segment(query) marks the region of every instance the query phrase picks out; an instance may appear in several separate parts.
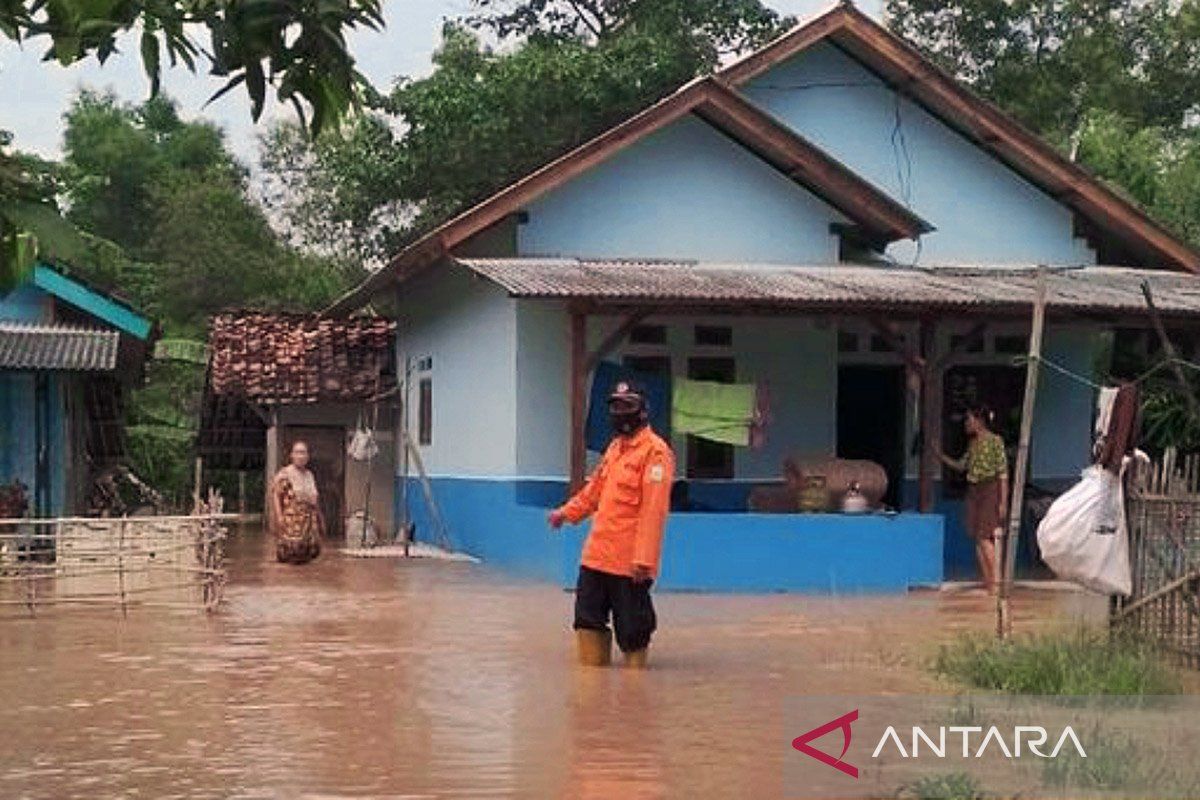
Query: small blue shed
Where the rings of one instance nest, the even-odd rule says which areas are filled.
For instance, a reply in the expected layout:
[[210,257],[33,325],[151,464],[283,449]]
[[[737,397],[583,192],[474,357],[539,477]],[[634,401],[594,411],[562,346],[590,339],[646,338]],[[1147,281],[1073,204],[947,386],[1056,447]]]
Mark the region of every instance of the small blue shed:
[[153,322],[119,299],[69,274],[66,270],[40,262],[26,282],[0,298],[0,484],[19,482],[26,488],[30,513],[39,517],[68,515],[84,511],[88,486],[96,472],[124,457],[123,404],[126,391],[139,384],[157,332]]
[[[973,573],[971,547],[959,530],[960,494],[935,457],[937,444],[954,453],[964,405],[985,399],[1005,415],[1020,408],[1023,370],[1014,360],[1026,351],[1037,269],[1050,267],[1046,356],[1075,375],[1092,375],[1113,337],[1148,327],[1140,286],[1147,281],[1172,325],[1194,326],[1200,316],[1200,255],[1119,195],[925,59],[916,49],[850,5],[841,3],[738,62],[694,82],[428,233],[329,310],[348,314],[382,293],[395,301],[406,423],[452,537],[464,549],[518,572],[571,584],[582,533],[551,534],[542,519],[587,470],[587,403],[599,370],[630,368],[666,377],[755,384],[769,389],[770,421],[760,447],[735,447],[672,433],[681,479],[667,532],[661,586],[680,589],[767,591],[895,590]],[[778,484],[790,454],[870,459],[886,468],[895,513],[851,518],[837,514],[762,514],[747,509],[751,490]],[[1046,376],[1036,404],[1031,480],[1052,491],[1073,482],[1087,462],[1095,400],[1090,389],[1056,374]],[[397,518],[429,522],[423,492],[398,477]]]

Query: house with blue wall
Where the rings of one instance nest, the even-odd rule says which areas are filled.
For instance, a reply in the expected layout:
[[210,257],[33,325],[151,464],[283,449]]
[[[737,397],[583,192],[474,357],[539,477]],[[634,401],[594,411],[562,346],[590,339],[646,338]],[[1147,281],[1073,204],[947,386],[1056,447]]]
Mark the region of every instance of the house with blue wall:
[[71,515],[85,511],[87,489],[98,471],[124,457],[123,399],[130,388],[139,384],[157,333],[155,323],[119,299],[84,282],[61,268],[40,262],[25,282],[0,298],[0,485],[18,481],[26,487],[30,515],[41,517]]
[[[404,421],[450,536],[460,548],[511,571],[571,585],[584,530],[552,534],[543,518],[583,477],[595,453],[587,448],[588,400],[606,369],[631,368],[663,377],[754,384],[770,394],[769,420],[759,447],[716,446],[700,438],[670,434],[679,466],[678,500],[668,523],[660,586],[683,590],[766,591],[894,591],[973,573],[971,547],[961,530],[961,491],[935,458],[939,444],[951,453],[962,447],[961,418],[967,404],[983,400],[1001,412],[1002,426],[1015,431],[1038,276],[1047,286],[1046,358],[1074,375],[1093,375],[1114,337],[1149,326],[1140,286],[1147,282],[1171,325],[1188,326],[1200,319],[1200,255],[1129,202],[928,61],[916,49],[850,5],[841,4],[801,25],[760,50],[679,90],[433,230],[328,310],[347,315],[382,295],[394,302]],[[887,514],[769,514],[750,511],[752,491],[780,483],[785,459],[796,456],[864,458],[885,467],[891,487]],[[1055,492],[1074,482],[1089,459],[1095,398],[1088,387],[1053,374],[1044,378],[1034,411],[1031,482]],[[398,453],[397,519],[433,525],[424,490]]]

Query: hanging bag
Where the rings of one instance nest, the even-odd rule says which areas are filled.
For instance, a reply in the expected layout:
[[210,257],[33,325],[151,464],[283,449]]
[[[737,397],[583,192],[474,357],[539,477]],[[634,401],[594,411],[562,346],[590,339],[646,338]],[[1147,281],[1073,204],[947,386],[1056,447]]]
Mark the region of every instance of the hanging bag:
[[353,460],[364,462],[372,459],[379,453],[379,447],[373,432],[366,424],[362,413],[360,411],[355,431],[347,447],[347,453]]
[[1037,530],[1037,538],[1042,558],[1059,578],[1066,579],[1103,594],[1128,596],[1132,590],[1127,527],[1121,478],[1097,464],[1084,470],[1081,481],[1052,503]]

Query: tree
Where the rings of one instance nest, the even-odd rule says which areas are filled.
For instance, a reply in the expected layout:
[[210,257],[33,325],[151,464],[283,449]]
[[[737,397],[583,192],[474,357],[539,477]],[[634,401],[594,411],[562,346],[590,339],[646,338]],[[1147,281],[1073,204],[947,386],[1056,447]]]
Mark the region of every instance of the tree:
[[279,240],[261,208],[250,195],[247,170],[227,151],[221,131],[207,122],[183,122],[171,100],[161,96],[133,106],[120,103],[112,95],[82,92],[67,113],[59,189],[69,209],[68,220],[81,229],[116,244],[126,256],[125,264],[100,281],[124,286],[139,304],[174,327],[198,331],[210,314],[235,305],[311,308],[327,302],[343,289],[351,275],[344,265],[305,256]]
[[1113,111],[1137,126],[1179,126],[1200,99],[1200,2],[1193,0],[955,0],[888,0],[887,9],[890,27],[917,45],[949,71],[1043,135],[1067,149],[1090,112]]
[[269,87],[281,101],[290,103],[315,132],[340,119],[353,102],[358,86],[364,83],[346,46],[345,32],[358,28],[380,29],[383,24],[380,0],[274,0],[267,2],[252,0],[176,0],[146,3],[116,0],[110,3],[30,0],[0,0],[0,35],[16,41],[49,40],[45,58],[66,65],[94,56],[102,64],[117,51],[121,35],[138,35],[142,62],[155,96],[158,92],[163,60],[195,70],[206,61],[210,74],[228,79],[220,94],[243,85],[252,102],[251,112],[255,121],[261,115]]
[[692,37],[712,52],[711,66],[716,64],[716,55],[747,51],[775,35],[790,21],[755,0],[474,0],[479,12],[467,18],[468,26],[493,32],[502,38],[547,36],[587,42],[594,42],[614,37],[632,29]]
[[890,25],[953,73],[1106,180],[1127,192],[1157,219],[1200,247],[1200,134],[1193,121],[1200,108],[1200,0],[1068,0],[1059,3],[1046,0],[889,0]]
[[[48,196],[61,197],[68,212],[59,224],[74,232],[74,238],[59,236],[53,252],[86,277],[103,286],[119,289],[133,304],[159,321],[167,338],[204,340],[209,315],[228,308],[255,307],[308,310],[324,307],[358,277],[346,265],[299,252],[280,239],[250,192],[247,170],[228,152],[220,130],[208,123],[183,121],[169,98],[159,96],[137,105],[121,104],[112,95],[83,92],[67,112],[63,163],[29,162],[28,175],[39,176]],[[171,495],[184,497],[203,381],[203,365],[171,361],[150,364],[147,385],[132,396],[128,409],[131,466],[142,478]]]
[[[480,2],[484,14],[471,22],[524,40],[500,53],[485,47],[473,31],[461,24],[446,25],[431,76],[418,80],[399,79],[391,93],[370,98],[371,112],[339,132],[308,143],[299,131],[283,126],[271,131],[263,149],[263,163],[272,187],[267,199],[297,241],[310,245],[331,241],[345,242],[356,255],[379,259],[442,220],[641,109],[717,64],[718,53],[726,46],[751,47],[774,35],[784,22],[756,1],[524,3],[508,17],[491,15],[499,6]],[[600,10],[606,15],[599,36],[567,10],[575,6]]]
[[28,227],[28,216],[48,207],[48,199],[29,172],[27,162],[9,152],[11,133],[0,130],[0,297],[25,280],[36,260],[37,240]]

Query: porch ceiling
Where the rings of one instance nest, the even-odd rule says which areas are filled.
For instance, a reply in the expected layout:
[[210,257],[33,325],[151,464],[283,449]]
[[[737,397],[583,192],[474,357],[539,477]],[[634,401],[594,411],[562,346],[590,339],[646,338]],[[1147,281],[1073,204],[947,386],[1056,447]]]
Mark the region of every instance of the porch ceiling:
[[[503,288],[513,297],[571,299],[603,305],[639,305],[721,307],[740,306],[819,311],[887,311],[916,314],[941,311],[964,314],[1027,313],[1034,301],[1037,266],[963,266],[922,268],[855,264],[800,265],[717,264],[686,261],[587,260],[557,258],[459,259],[459,264]],[[1184,273],[1114,267],[1090,266],[1048,270],[1048,307],[1053,314],[1145,314],[1142,282],[1149,282],[1159,311],[1166,316],[1200,318],[1200,277]]]

